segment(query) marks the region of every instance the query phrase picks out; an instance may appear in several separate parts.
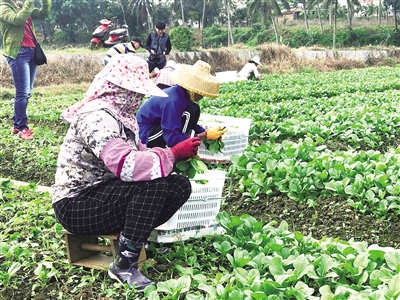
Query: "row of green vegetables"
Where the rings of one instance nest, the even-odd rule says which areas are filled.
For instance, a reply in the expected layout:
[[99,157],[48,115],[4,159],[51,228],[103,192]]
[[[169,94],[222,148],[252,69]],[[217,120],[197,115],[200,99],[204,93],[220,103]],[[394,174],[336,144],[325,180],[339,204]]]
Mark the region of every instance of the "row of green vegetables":
[[[36,298],[43,290],[50,299],[75,299],[86,293],[97,299],[207,299],[393,299],[400,297],[400,252],[391,248],[383,248],[351,240],[347,242],[329,238],[318,241],[309,236],[289,231],[286,223],[264,225],[250,216],[230,216],[221,212],[217,221],[226,231],[225,235],[204,238],[183,243],[173,243],[170,253],[156,257],[157,263],[172,266],[162,273],[150,265],[145,265],[144,274],[149,273],[158,282],[156,286],[147,288],[143,296],[110,280],[104,272],[90,271],[68,265],[60,225],[56,223],[49,194],[34,191],[35,184],[15,190],[6,182],[0,185],[0,295],[6,298],[29,289],[24,299]],[[387,140],[395,139],[399,122],[397,114],[399,84],[397,80],[400,68],[381,68],[327,73],[280,75],[266,76],[263,81],[241,82],[223,85],[219,99],[203,99],[200,103],[204,113],[252,118],[250,145],[242,156],[234,156],[227,168],[235,187],[249,201],[259,201],[261,195],[279,192],[311,206],[318,205],[318,198],[334,196],[345,200],[356,209],[374,214],[379,218],[387,218],[389,212],[400,213],[399,149],[387,147],[384,152],[376,150]],[[12,110],[12,101],[0,101],[0,177],[12,177],[19,180],[50,185],[53,179],[58,151],[68,126],[59,119],[61,110],[82,98],[82,94],[48,97],[34,96],[29,105],[28,112],[32,128],[36,133],[34,141],[23,142],[10,133]],[[341,151],[334,144],[344,143]]]
[[[252,129],[250,133],[259,139],[268,139],[272,141],[281,141],[287,139],[295,139],[309,137],[322,139],[322,143],[326,140],[341,142],[354,148],[361,147],[366,147],[374,149],[385,146],[400,134],[400,116],[399,112],[400,102],[400,90],[391,90],[383,92],[373,92],[369,93],[361,92],[351,94],[346,93],[330,98],[310,98],[293,101],[287,100],[274,103],[264,102],[263,97],[248,99],[246,104],[241,104],[245,109],[240,111],[236,110],[235,117],[242,117],[246,115],[253,120]],[[224,107],[215,109],[214,114],[224,114]]]
[[220,299],[266,299],[270,300],[293,299],[323,300],[344,299],[372,299],[376,300],[395,299],[400,296],[400,251],[359,242],[325,238],[319,241],[298,232],[289,231],[286,221],[279,224],[272,223],[264,225],[249,215],[236,216],[220,213],[217,218],[218,222],[227,233],[183,242],[173,243],[168,255],[156,254],[157,263],[172,266],[161,272],[155,270],[152,264],[145,264],[143,274],[151,273],[157,285],[147,287],[142,295],[134,290],[116,283],[106,276],[106,271],[85,270],[68,264],[60,225],[56,223],[49,194],[38,192],[34,184],[12,190],[10,181],[5,181],[0,184],[0,293],[4,299],[42,299],[44,292],[46,299],[83,299],[90,295],[91,299],[187,299],[191,300]]
[[[205,98],[200,103],[204,113],[252,118],[249,140],[250,144],[255,143],[241,158],[233,158],[230,167],[231,177],[236,174],[238,189],[251,200],[257,200],[260,194],[269,194],[278,191],[300,201],[316,201],[318,197],[341,196],[363,211],[372,210],[378,216],[383,218],[388,210],[397,211],[398,195],[394,175],[396,170],[400,117],[398,112],[400,100],[397,80],[400,68],[372,68],[367,69],[325,73],[275,75],[267,76],[261,81],[244,81],[222,85],[220,98],[215,99]],[[32,129],[36,130],[35,140],[28,142],[22,142],[10,134],[12,110],[12,101],[0,101],[0,140],[1,176],[11,176],[16,179],[48,185],[52,184],[58,151],[68,125],[60,120],[60,111],[83,98],[81,94],[46,97],[36,96],[30,101],[28,112]],[[391,154],[396,158],[385,162],[385,169],[376,170],[387,175],[379,180],[379,185],[371,186],[369,178],[371,172],[368,167],[355,173],[347,167],[342,170],[340,179],[333,176],[335,168],[328,166],[325,162],[333,163],[340,158],[344,165],[367,164],[357,159],[369,150],[382,151],[381,158]],[[303,153],[303,159],[296,156],[284,157],[290,151]],[[332,188],[338,180],[343,180],[342,188]],[[283,97],[271,99],[273,93],[280,93]],[[323,169],[316,163],[320,160],[324,162]],[[322,89],[326,92],[316,97]],[[240,99],[240,106],[233,100]],[[258,184],[252,185],[253,179]],[[298,94],[301,89],[303,94]]]
[[266,143],[250,146],[241,157],[236,155],[231,158],[231,163],[228,174],[239,186],[239,190],[247,197],[247,201],[258,201],[261,194],[270,195],[278,191],[297,201],[314,206],[318,204],[318,199],[336,197],[346,200],[351,206],[360,211],[374,214],[378,218],[389,218],[389,211],[400,215],[400,148],[392,149],[385,153],[373,150],[363,151],[337,151],[333,152],[324,145],[317,146],[313,140],[307,138],[303,141],[296,143],[289,141],[285,141],[281,143]]
[[[243,104],[247,104],[249,99],[257,99],[262,97],[264,102],[273,103],[285,100],[294,100],[312,98],[329,98],[341,95],[342,93],[371,92],[382,92],[388,90],[396,90],[400,89],[400,82],[397,80],[400,72],[400,66],[393,68],[389,67],[360,69],[332,72],[316,73],[283,74],[266,76],[264,80],[251,82],[239,81],[228,85],[224,85],[221,89],[221,96],[213,101],[219,103],[216,107]],[[235,93],[240,90],[240,94]],[[267,94],[263,93],[268,90]]]

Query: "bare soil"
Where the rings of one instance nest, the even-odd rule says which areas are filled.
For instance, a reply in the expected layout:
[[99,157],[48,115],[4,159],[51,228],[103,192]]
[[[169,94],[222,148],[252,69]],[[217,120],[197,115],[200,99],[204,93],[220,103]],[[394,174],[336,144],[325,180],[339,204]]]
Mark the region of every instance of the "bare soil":
[[259,201],[246,202],[242,195],[236,193],[226,200],[226,205],[221,209],[232,215],[236,215],[249,214],[265,224],[274,221],[278,223],[285,221],[289,224],[289,230],[301,232],[304,235],[310,235],[316,239],[320,239],[326,236],[347,241],[352,238],[356,241],[366,241],[369,245],[374,244],[384,247],[391,247],[398,248],[400,244],[400,233],[398,229],[400,225],[398,216],[394,215],[389,215],[389,220],[378,220],[375,216],[368,214],[364,214],[356,211],[342,199],[333,198],[327,199],[319,199],[317,207],[309,207],[309,206],[290,199],[286,195],[279,194],[269,197],[260,197]]

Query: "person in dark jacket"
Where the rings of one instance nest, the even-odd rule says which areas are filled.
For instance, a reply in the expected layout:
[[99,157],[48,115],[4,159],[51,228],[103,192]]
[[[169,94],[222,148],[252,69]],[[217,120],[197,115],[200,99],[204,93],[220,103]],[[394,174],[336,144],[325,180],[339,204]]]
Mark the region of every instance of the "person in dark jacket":
[[155,32],[151,32],[148,37],[146,41],[146,47],[145,45],[146,50],[150,52],[147,62],[149,67],[150,74],[156,67],[160,70],[165,67],[166,63],[166,58],[165,56],[169,54],[172,48],[169,36],[165,31],[166,26],[165,22],[159,21],[156,25]]
[[193,65],[181,64],[177,65],[176,70],[171,73],[171,79],[176,85],[162,90],[169,96],[165,98],[153,96],[146,100],[135,115],[139,125],[139,136],[143,143],[150,147],[173,147],[178,143],[187,139],[194,130],[195,136],[203,140],[216,140],[229,130],[220,128],[206,130],[201,126],[197,124],[200,116],[200,106],[196,103],[205,96],[215,98],[219,96],[220,81],[210,73],[211,66],[203,61],[199,60]]

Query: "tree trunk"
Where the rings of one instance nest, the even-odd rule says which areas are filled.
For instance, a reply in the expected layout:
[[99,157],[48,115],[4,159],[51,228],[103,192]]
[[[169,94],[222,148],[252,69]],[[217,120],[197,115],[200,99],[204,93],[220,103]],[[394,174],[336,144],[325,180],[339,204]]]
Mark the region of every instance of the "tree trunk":
[[399,0],[395,1],[393,6],[394,22],[394,28],[395,26],[394,30],[397,34],[398,30],[398,28],[397,17],[396,9],[398,2],[398,1]]
[[181,9],[182,21],[183,22],[182,25],[185,26],[186,26],[184,15],[183,0],[180,0],[181,5]]
[[277,27],[274,16],[271,15],[271,19],[273,26],[276,39],[277,44],[280,44],[279,37],[277,29]]
[[202,45],[203,50],[204,48],[204,28],[205,12],[205,8],[206,0],[203,0],[203,5],[202,20],[201,24],[202,24],[201,29]]
[[150,14],[147,8],[146,7],[146,11],[148,16],[148,22],[147,22],[148,24],[149,32],[152,31],[153,28],[151,15]]
[[119,0],[119,4],[120,4],[123,15],[124,20],[124,24],[127,24],[125,14],[124,8],[121,0]]
[[307,17],[306,4],[306,0],[303,0],[303,4],[304,18],[307,35],[309,32],[309,27]]
[[349,0],[347,0],[347,10],[348,26],[350,31],[352,28],[352,10],[351,6],[349,2]]
[[382,7],[381,7],[382,5],[381,0],[379,0],[378,13],[378,24],[381,25],[382,19]]
[[333,22],[332,11],[333,11],[332,0],[329,5],[329,24],[332,29],[333,23]]
[[230,18],[230,5],[228,0],[225,0],[227,16],[228,20],[228,45],[229,47],[231,41],[231,45],[234,45],[233,37],[232,32]]
[[323,33],[323,26],[320,12],[319,3],[317,6],[318,19],[320,24],[321,33]]
[[335,6],[333,16],[334,21],[333,34],[333,50],[335,50],[336,46],[336,37],[337,21],[337,16],[336,18],[337,12],[337,6],[338,0],[335,0]]

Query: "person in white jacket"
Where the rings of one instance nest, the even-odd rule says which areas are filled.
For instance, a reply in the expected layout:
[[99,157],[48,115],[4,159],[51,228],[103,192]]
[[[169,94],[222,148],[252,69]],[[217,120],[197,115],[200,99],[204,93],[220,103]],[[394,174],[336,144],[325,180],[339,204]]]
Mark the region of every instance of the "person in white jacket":
[[237,76],[242,78],[246,78],[249,80],[255,79],[260,81],[261,77],[257,69],[258,65],[261,65],[259,56],[255,56],[243,67],[241,71],[237,73]]

